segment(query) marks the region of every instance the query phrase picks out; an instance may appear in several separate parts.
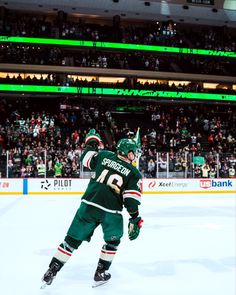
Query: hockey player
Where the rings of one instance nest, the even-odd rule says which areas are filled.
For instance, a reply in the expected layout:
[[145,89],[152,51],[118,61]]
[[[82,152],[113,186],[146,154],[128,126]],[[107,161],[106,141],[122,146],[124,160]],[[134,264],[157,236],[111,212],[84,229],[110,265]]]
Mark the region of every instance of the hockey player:
[[138,147],[135,141],[131,139],[121,139],[117,145],[117,153],[105,150],[99,149],[102,144],[100,135],[92,128],[87,135],[85,141],[85,149],[81,157],[82,164],[86,167],[95,172],[88,185],[87,189],[82,197],[81,204],[75,215],[64,240],[59,246],[49,265],[49,268],[42,278],[44,283],[42,287],[51,284],[57,273],[72,255],[73,251],[79,247],[83,241],[90,241],[94,231],[98,224],[102,226],[104,240],[105,242],[101,250],[99,261],[94,276],[94,282],[93,287],[106,283],[112,276],[107,272],[110,267],[123,234],[123,221],[122,210],[125,206],[130,216],[128,227],[128,235],[130,240],[136,239],[139,235],[142,222],[138,209],[141,199],[141,173],[131,164],[135,159]]

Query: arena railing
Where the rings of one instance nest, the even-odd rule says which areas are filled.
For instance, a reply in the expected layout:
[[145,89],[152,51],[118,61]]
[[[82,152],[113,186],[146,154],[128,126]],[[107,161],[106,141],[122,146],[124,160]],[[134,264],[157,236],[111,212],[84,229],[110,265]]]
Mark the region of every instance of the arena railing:
[[[142,154],[137,165],[144,178],[199,178],[203,177],[218,178],[236,177],[235,173],[236,167],[236,155],[227,153],[218,153],[212,154],[212,152],[204,152],[200,155],[196,155],[191,152],[178,152],[172,153],[166,152],[156,153],[156,156],[151,159]],[[22,155],[20,161],[15,162],[14,157],[10,156],[8,151],[2,153],[0,160],[0,178],[27,178],[36,177],[52,178],[56,177],[71,178],[90,178],[94,173],[83,167],[82,166],[78,158],[78,165],[77,170],[70,173],[68,173],[68,162],[66,167],[62,161],[61,175],[56,175],[55,161],[53,161],[49,167],[49,162],[48,160],[50,155],[45,149],[42,154],[42,159],[45,166],[45,173],[39,175],[36,161],[29,165],[33,171],[32,175],[27,174],[27,164],[25,164],[23,156]],[[202,170],[205,164],[209,166],[206,177]],[[149,166],[150,159],[155,164]]]

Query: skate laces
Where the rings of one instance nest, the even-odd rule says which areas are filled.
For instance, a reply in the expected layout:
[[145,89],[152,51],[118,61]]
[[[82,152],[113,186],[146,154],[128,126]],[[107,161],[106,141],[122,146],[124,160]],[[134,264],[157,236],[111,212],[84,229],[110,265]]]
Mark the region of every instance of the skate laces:
[[53,275],[56,275],[60,267],[61,266],[57,263],[55,263],[48,269],[52,271]]

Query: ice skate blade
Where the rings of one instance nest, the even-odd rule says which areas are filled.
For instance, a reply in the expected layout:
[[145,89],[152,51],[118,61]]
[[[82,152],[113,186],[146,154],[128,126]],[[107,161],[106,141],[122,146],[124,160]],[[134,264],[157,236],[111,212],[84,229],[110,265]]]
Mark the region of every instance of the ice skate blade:
[[95,288],[105,284],[109,282],[107,281],[101,281],[97,282],[95,280],[92,286],[92,288]]
[[50,286],[52,282],[49,284],[42,279],[42,284],[40,288],[40,289],[44,289],[48,286]]
[[47,285],[47,283],[43,283],[45,284],[41,285],[40,289],[45,289]]

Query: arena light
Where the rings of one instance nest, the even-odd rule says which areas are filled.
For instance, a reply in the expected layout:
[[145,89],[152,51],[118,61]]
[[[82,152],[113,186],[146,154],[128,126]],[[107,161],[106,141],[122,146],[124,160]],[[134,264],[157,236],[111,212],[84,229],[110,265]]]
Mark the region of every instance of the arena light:
[[227,57],[232,58],[236,58],[236,52],[226,51],[221,51],[202,49],[196,49],[175,47],[163,46],[152,45],[132,44],[121,43],[88,41],[83,41],[63,39],[38,38],[24,37],[0,36],[0,43],[4,43],[37,44],[63,46],[86,47],[110,49],[132,50],[139,51],[147,51],[160,52],[182,54],[197,55],[214,56]]
[[163,98],[168,99],[198,100],[226,101],[236,102],[236,95],[232,95],[209,93],[187,92],[167,91],[145,90],[133,89],[103,88],[99,87],[97,88],[92,87],[54,86],[25,85],[7,84],[0,84],[0,91],[5,92],[26,92],[47,93],[66,94],[89,95],[109,96],[124,97],[145,97],[155,99],[159,99]]

